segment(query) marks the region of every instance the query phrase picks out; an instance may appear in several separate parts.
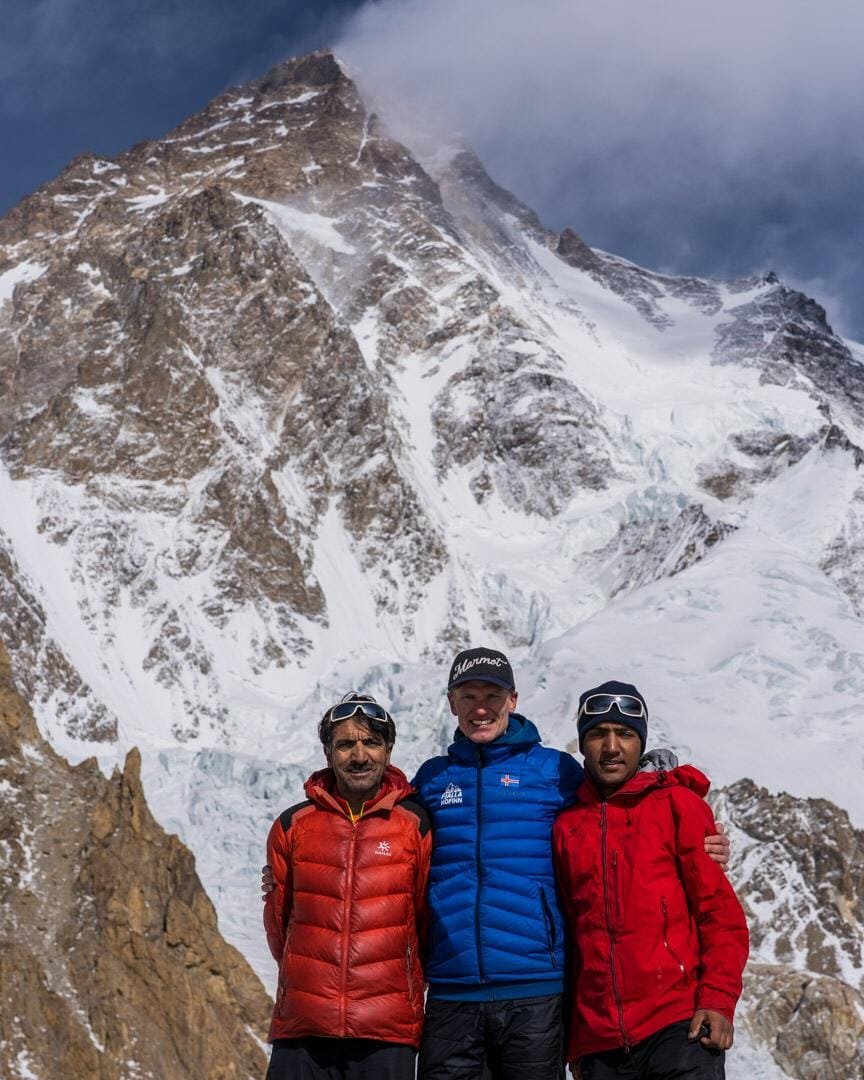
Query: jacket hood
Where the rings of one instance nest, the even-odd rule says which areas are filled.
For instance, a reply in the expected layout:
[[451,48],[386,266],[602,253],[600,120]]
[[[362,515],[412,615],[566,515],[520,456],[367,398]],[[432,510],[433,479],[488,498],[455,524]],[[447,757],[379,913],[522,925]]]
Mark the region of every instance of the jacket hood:
[[[510,713],[508,727],[506,731],[493,742],[483,745],[489,749],[503,747],[526,747],[540,743],[540,734],[534,723],[518,713]],[[457,728],[454,737],[454,741],[447,750],[458,757],[468,757],[474,744]]]
[[[687,787],[703,799],[710,789],[710,781],[702,772],[691,765],[680,765],[668,771],[639,771],[625,784],[612,793],[608,798],[616,800],[630,796],[639,796],[655,788],[675,786]],[[601,802],[603,798],[590,775],[586,770],[586,779],[579,792],[580,802]]]
[[[373,809],[389,809],[412,794],[414,790],[401,770],[393,765],[388,765],[384,772],[381,785],[376,796],[366,804],[364,812],[368,812]],[[306,796],[319,805],[344,812],[337,792],[335,772],[328,767],[317,771],[308,778],[304,786]]]

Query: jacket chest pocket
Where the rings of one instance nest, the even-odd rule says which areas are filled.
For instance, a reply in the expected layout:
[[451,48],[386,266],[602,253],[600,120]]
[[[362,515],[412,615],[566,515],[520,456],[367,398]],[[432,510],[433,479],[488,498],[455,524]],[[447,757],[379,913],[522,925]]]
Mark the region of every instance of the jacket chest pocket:
[[638,815],[625,814],[620,821],[616,822],[616,827],[610,839],[610,849],[608,857],[610,897],[615,924],[620,928],[626,924],[628,910],[632,904],[640,902],[639,880],[634,880],[634,867],[638,867],[645,854],[646,837],[640,829]]
[[611,852],[610,865],[610,900],[614,925],[619,931],[624,925],[625,900],[624,871],[624,862],[620,850],[616,849]]

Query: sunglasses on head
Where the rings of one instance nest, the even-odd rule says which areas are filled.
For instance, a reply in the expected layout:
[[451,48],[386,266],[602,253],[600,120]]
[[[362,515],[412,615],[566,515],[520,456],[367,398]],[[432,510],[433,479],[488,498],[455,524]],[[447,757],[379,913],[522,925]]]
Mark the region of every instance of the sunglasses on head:
[[591,716],[602,715],[616,708],[621,715],[633,718],[640,718],[645,716],[645,708],[641,699],[631,695],[595,694],[588,697],[581,706],[577,715],[577,720],[584,715]]
[[377,702],[355,698],[355,699],[341,702],[331,707],[328,713],[327,720],[331,725],[354,716],[358,713],[368,718],[383,722],[395,727],[391,715]]

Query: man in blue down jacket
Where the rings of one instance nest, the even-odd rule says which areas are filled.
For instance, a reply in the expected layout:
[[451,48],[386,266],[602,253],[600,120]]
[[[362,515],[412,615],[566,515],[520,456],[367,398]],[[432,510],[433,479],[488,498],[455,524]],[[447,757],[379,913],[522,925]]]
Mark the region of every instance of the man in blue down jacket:
[[[434,840],[428,895],[430,923],[425,974],[429,987],[418,1080],[562,1080],[564,1073],[562,998],[564,987],[565,933],[558,901],[552,859],[551,826],[561,810],[573,803],[584,775],[582,767],[570,754],[542,746],[536,726],[515,711],[517,696],[511,665],[503,654],[487,647],[462,651],[453,661],[448,682],[448,700],[459,727],[446,756],[429,759],[412,782],[432,821]],[[715,838],[705,844],[724,863],[729,842]]]
[[541,745],[535,724],[515,712],[517,697],[511,666],[502,653],[482,647],[460,653],[452,663],[447,696],[459,727],[446,757],[432,758],[421,767],[413,783],[432,820],[434,843],[428,895],[430,922],[425,974],[429,987],[418,1077],[422,1080],[476,1080],[489,1074],[502,1080],[559,1080],[563,1075],[563,1033],[561,999],[564,987],[564,930],[557,899],[551,848],[551,826],[560,811],[574,802],[584,771],[571,755]]

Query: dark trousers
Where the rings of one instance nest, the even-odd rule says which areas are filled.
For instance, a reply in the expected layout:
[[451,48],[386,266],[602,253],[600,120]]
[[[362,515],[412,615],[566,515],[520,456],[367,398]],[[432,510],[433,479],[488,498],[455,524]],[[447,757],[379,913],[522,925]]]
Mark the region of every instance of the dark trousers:
[[428,1001],[419,1061],[418,1080],[564,1080],[562,1007],[560,994],[542,997],[517,1000],[484,1002]]
[[265,1080],[414,1080],[416,1052],[410,1046],[372,1040],[349,1038],[310,1038],[275,1040]]
[[691,1080],[725,1080],[725,1051],[703,1048],[698,1040],[688,1041],[689,1021],[682,1021],[666,1027],[633,1046],[627,1051],[622,1048],[611,1051],[586,1055],[580,1062],[582,1080],[677,1080],[682,1077]]

